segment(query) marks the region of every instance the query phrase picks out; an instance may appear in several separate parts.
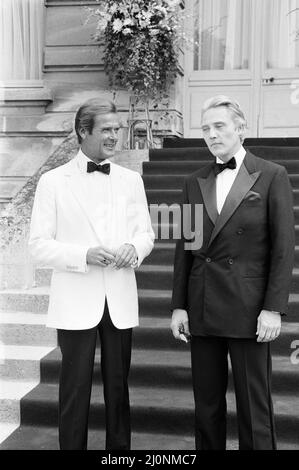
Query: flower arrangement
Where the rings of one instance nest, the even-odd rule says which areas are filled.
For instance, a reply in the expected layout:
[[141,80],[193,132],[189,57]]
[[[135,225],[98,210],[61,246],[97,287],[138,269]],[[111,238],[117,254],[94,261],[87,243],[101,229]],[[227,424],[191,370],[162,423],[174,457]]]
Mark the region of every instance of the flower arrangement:
[[109,79],[110,86],[123,88],[129,91],[137,97],[143,99],[151,99],[158,101],[165,97],[178,72],[178,53],[182,27],[179,12],[180,0],[98,0],[100,7],[95,9],[89,8],[89,18],[96,16],[96,31],[93,37],[97,40],[104,40],[104,66]]

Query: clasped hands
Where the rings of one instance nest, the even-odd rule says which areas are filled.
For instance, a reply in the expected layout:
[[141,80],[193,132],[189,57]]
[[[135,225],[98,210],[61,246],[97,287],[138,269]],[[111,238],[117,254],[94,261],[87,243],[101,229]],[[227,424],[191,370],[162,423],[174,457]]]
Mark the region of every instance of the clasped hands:
[[113,251],[101,246],[93,247],[88,250],[86,257],[87,264],[95,265],[100,266],[104,268],[110,266],[114,267],[117,269],[129,267],[133,267],[133,268],[137,266],[137,254],[136,250],[134,246],[130,244],[123,244],[117,251]]
[[[257,320],[257,329],[256,333],[257,337],[257,342],[269,342],[274,340],[280,335],[281,327],[281,316],[279,312],[270,311],[266,310],[262,310]],[[176,339],[179,339],[185,341],[188,336],[190,336],[188,316],[187,311],[180,309],[174,309],[172,316],[171,327],[173,335]]]

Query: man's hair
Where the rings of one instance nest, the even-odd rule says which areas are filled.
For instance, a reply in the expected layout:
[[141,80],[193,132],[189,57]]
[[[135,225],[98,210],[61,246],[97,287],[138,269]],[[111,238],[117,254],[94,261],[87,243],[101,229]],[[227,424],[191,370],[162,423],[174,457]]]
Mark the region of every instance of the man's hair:
[[75,129],[77,136],[79,144],[81,145],[82,139],[79,133],[79,129],[85,129],[90,134],[92,133],[95,123],[95,118],[99,115],[103,115],[111,113],[115,114],[117,113],[117,109],[115,105],[112,101],[106,100],[99,98],[92,98],[87,101],[81,105],[76,114],[75,121]]
[[203,105],[201,116],[208,110],[213,108],[222,107],[226,107],[231,113],[233,119],[236,123],[241,131],[240,136],[241,143],[245,142],[244,141],[245,131],[247,127],[247,122],[244,114],[238,102],[226,96],[222,95],[218,95],[205,101]]

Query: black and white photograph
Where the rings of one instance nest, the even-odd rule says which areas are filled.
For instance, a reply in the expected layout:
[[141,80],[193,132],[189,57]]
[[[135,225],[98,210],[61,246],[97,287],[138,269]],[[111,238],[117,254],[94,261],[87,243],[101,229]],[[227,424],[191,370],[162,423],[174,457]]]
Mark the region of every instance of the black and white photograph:
[[127,466],[198,465],[203,451],[225,451],[224,455],[238,455],[239,451],[299,451],[299,0],[0,0],[0,451],[24,451],[94,451],[98,464]]

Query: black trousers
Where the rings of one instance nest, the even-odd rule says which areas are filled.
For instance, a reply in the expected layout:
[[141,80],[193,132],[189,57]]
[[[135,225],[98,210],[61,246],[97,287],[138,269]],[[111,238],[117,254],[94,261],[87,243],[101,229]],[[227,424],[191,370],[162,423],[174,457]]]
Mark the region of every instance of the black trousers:
[[276,442],[271,391],[271,356],[269,343],[257,343],[255,339],[238,339],[214,337],[204,337],[194,336],[191,340],[191,352],[193,387],[195,402],[195,430],[196,450],[226,450],[226,424],[227,412],[226,395],[228,379],[228,354],[230,355],[236,398],[239,439],[239,450],[276,450]]
[[59,389],[59,441],[61,450],[87,450],[88,423],[95,351],[96,347],[97,333],[99,332],[101,348],[101,367],[104,391],[106,426],[106,449],[129,450],[131,437],[130,420],[130,410],[128,384],[128,377],[131,359],[132,328],[119,330],[112,324],[106,302],[103,316],[98,326],[87,330],[58,330],[58,340],[62,355],[62,359]]

